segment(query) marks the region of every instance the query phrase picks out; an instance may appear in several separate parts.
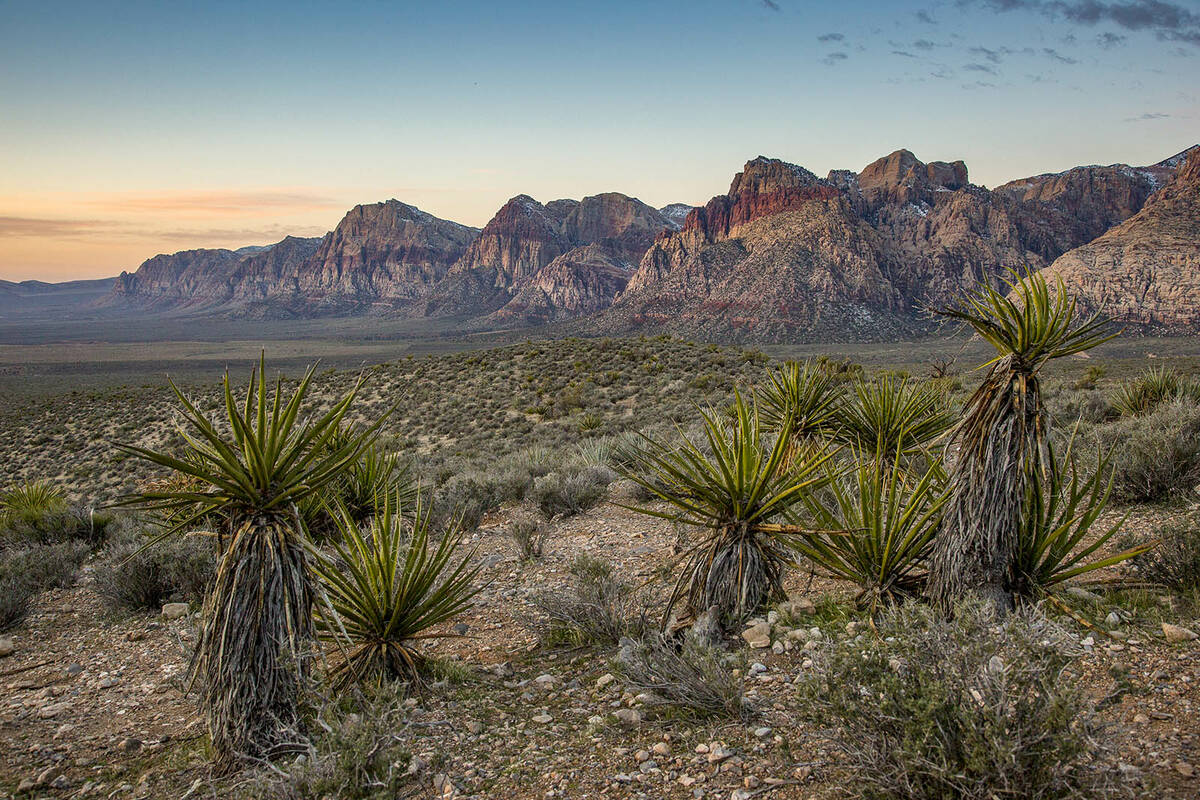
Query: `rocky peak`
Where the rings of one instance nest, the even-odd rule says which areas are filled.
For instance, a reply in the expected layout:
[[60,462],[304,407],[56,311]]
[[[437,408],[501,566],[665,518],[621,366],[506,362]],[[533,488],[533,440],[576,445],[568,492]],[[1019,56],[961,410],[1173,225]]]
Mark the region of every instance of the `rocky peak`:
[[968,187],[968,175],[965,163],[960,160],[952,162],[936,161],[927,164],[919,160],[910,150],[900,149],[865,166],[857,176],[857,184],[864,197],[873,204],[883,201],[920,202],[926,199],[931,191],[952,191]]
[[742,172],[735,174],[728,194],[733,197],[744,193],[753,194],[763,194],[814,186],[821,182],[816,175],[804,168],[778,159],[770,158],[761,155],[747,162]]
[[674,225],[677,229],[682,227],[688,215],[695,207],[684,203],[673,203],[658,209],[660,214],[670,223]]

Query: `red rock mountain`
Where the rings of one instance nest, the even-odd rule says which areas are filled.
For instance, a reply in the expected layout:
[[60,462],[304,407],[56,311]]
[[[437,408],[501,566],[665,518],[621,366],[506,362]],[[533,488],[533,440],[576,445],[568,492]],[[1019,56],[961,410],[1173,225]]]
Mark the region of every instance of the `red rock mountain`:
[[1084,168],[1014,183],[994,192],[970,183],[963,162],[922,162],[905,149],[868,164],[861,172],[833,171],[823,180],[803,168],[774,159],[757,157],[735,176],[729,191],[688,215],[681,231],[662,235],[647,252],[627,288],[593,326],[601,330],[669,329],[758,339],[833,338],[889,338],[922,327],[920,308],[947,303],[954,295],[978,281],[994,279],[1007,268],[1039,268],[1138,211],[1164,172],[1158,166],[1136,170],[1128,167]]
[[1114,320],[1159,331],[1196,333],[1200,326],[1200,147],[1193,148],[1178,168],[1177,174],[1134,215],[1091,242],[1063,254],[1043,272],[1049,277],[1059,277],[1084,306],[1102,311]]
[[[565,321],[592,332],[657,330],[765,340],[891,338],[923,329],[922,308],[940,305],[979,280],[993,280],[1009,268],[1044,268],[1053,263],[1099,302],[1121,310],[1124,319],[1162,326],[1191,325],[1181,297],[1190,267],[1187,193],[1169,181],[1188,152],[1150,167],[1090,166],[1014,181],[992,190],[971,183],[963,161],[922,162],[908,150],[899,150],[856,171],[836,170],[821,178],[799,166],[760,156],[735,175],[728,191],[699,208],[676,203],[658,210],[618,192],[541,204],[525,194],[510,199],[481,231],[441,219],[396,200],[354,207],[323,240],[288,238],[268,248],[190,251],[156,257],[117,279],[108,301],[145,308],[291,317],[384,310],[412,317],[446,317],[464,329],[506,328]],[[1102,297],[1102,277],[1132,264],[1132,286],[1117,280]],[[1151,231],[1160,231],[1164,246],[1153,245]]]
[[[676,230],[678,226],[654,208],[620,193],[607,193],[575,200],[559,200],[543,205],[525,194],[512,198],[497,213],[424,304],[413,311],[424,316],[479,316],[497,312],[502,320],[532,322],[575,316],[607,306],[626,281],[647,247],[664,231]],[[567,282],[560,287],[555,282],[560,279]]]

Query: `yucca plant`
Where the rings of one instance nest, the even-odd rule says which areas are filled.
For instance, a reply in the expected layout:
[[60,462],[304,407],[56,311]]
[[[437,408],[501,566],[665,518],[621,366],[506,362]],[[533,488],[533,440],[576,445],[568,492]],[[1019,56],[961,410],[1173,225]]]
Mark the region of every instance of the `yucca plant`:
[[698,444],[680,432],[681,443],[676,447],[646,436],[621,460],[623,475],[642,486],[646,492],[673,507],[670,511],[634,507],[639,512],[679,522],[697,531],[696,542],[684,552],[683,567],[668,603],[665,620],[682,599],[687,613],[695,617],[715,607],[723,625],[730,626],[746,619],[764,604],[781,596],[783,571],[794,559],[794,537],[802,528],[777,521],[791,508],[828,480],[822,468],[832,454],[823,450],[804,450],[803,458],[786,470],[780,468],[791,441],[791,420],[786,420],[772,442],[764,431],[758,410],[736,393],[731,418],[719,410],[702,411],[704,441]]
[[987,284],[964,296],[958,306],[939,312],[966,324],[998,351],[982,384],[969,399],[951,439],[958,452],[951,476],[952,491],[943,527],[935,543],[930,570],[930,595],[947,612],[964,596],[978,594],[1003,612],[1012,607],[1020,530],[1025,522],[1034,481],[1048,488],[1052,459],[1048,417],[1042,401],[1039,373],[1051,360],[1082,352],[1114,337],[1098,314],[1078,320],[1075,300],[1068,295],[1060,279],[1054,293],[1040,273],[1021,278],[1015,274],[1005,287],[1016,299]]
[[5,518],[26,520],[35,519],[44,515],[65,512],[68,507],[67,499],[61,490],[46,481],[29,481],[4,492],[0,497],[0,518]]
[[340,689],[354,682],[393,679],[420,682],[425,659],[415,645],[423,639],[449,635],[431,630],[466,610],[480,587],[474,584],[480,568],[469,566],[475,550],[456,559],[463,537],[455,525],[431,548],[429,509],[417,499],[411,514],[404,515],[396,497],[383,499],[365,534],[346,508],[338,508],[336,515],[339,538],[334,544],[335,558],[314,549],[314,562],[330,601],[329,606],[317,606],[317,621],[322,637],[337,644],[340,652],[329,676]]
[[853,470],[840,474],[827,464],[829,487],[824,491],[805,496],[805,510],[814,532],[798,534],[795,547],[815,565],[830,575],[856,584],[860,590],[856,601],[873,612],[881,605],[893,605],[901,599],[919,594],[926,577],[926,560],[938,529],[948,494],[944,472],[940,460],[932,459],[922,473],[914,476],[900,463],[899,452],[888,458],[881,453],[859,453]]
[[[406,463],[402,465],[397,454],[384,452],[374,443],[367,445],[359,457],[348,465],[321,493],[310,496],[299,508],[312,537],[321,540],[336,535],[338,516],[333,510],[340,506],[358,523],[365,522],[378,513],[385,499],[407,511],[415,508],[419,487],[418,482]],[[341,446],[336,439],[333,446]]]
[[810,363],[786,362],[782,366],[767,371],[767,383],[759,388],[756,393],[761,406],[761,413],[764,424],[774,430],[781,430],[786,422],[790,422],[792,436],[800,440],[822,435],[834,415],[842,393],[841,386],[833,375]]
[[1096,537],[1089,534],[1106,507],[1112,488],[1111,454],[1099,453],[1094,471],[1085,474],[1074,458],[1075,437],[1073,433],[1064,455],[1051,462],[1047,481],[1031,481],[1027,511],[1020,528],[1013,574],[1013,591],[1016,596],[1027,599],[1035,598],[1068,580],[1121,563],[1150,550],[1154,543],[1143,544],[1103,557],[1092,559],[1121,530],[1128,515],[1122,517]]
[[238,402],[227,372],[224,379],[223,409],[227,433],[172,382],[181,417],[185,454],[181,457],[129,444],[115,444],[119,450],[167,468],[191,480],[151,488],[123,502],[163,513],[170,525],[157,539],[179,532],[204,519],[224,521],[219,533],[220,561],[206,601],[193,663],[219,768],[230,768],[244,758],[266,758],[286,748],[300,726],[297,704],[311,655],[314,584],[297,504],[327,485],[358,458],[379,424],[364,428],[335,448],[329,445],[364,383],[364,378],[319,416],[307,417],[315,366],[310,368],[288,396],[281,377],[269,393],[264,356],[252,374],[244,399]]
[[862,451],[877,452],[888,458],[905,456],[929,447],[950,428],[954,421],[941,392],[928,382],[914,379],[880,376],[873,380],[856,382],[849,397],[838,407],[835,418],[837,438]]
[[1183,378],[1176,372],[1165,367],[1150,368],[1140,375],[1121,384],[1111,397],[1110,405],[1119,416],[1140,416],[1153,410],[1162,403],[1181,397],[1200,402],[1200,384]]

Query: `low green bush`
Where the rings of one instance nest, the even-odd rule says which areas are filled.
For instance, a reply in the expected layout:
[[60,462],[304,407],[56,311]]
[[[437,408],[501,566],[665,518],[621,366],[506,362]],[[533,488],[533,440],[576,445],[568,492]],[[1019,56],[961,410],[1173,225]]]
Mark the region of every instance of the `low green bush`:
[[94,574],[97,592],[115,607],[130,611],[158,611],[165,602],[182,601],[200,604],[215,572],[216,558],[212,543],[201,535],[169,537],[163,541],[147,545],[144,538],[130,537],[114,543],[105,550],[103,561],[97,566]]
[[1192,491],[1200,480],[1200,407],[1189,401],[1177,400],[1160,405],[1144,415],[1125,418],[1097,429],[1096,434],[1105,450],[1113,450],[1113,498],[1125,502],[1161,501]]
[[960,606],[949,623],[928,607],[911,604],[877,618],[878,633],[830,640],[811,654],[813,665],[797,684],[799,714],[829,729],[862,798],[930,800],[989,800],[1006,797],[1034,800],[1115,796],[1119,788],[1104,760],[1106,748],[1088,700],[1072,668],[1073,638],[1033,607],[999,620],[985,606]]

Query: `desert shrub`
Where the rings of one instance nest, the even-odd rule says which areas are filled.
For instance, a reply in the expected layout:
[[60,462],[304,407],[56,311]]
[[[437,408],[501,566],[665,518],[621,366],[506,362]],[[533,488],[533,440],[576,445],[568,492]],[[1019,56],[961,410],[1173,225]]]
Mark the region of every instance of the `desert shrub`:
[[167,601],[180,600],[196,604],[202,600],[216,569],[216,556],[212,543],[197,535],[168,538],[148,545],[145,539],[131,536],[108,547],[94,574],[97,592],[116,607],[131,611],[157,611]]
[[403,705],[405,697],[402,687],[385,685],[365,692],[355,692],[352,697],[338,704],[330,703],[316,715],[320,721],[310,726],[309,734],[302,744],[304,758],[281,760],[279,764],[242,778],[245,796],[254,800],[325,800],[330,797],[351,800],[393,800],[397,798],[422,796],[424,777],[411,751],[411,737],[403,735],[408,727],[407,713]]
[[1091,424],[1098,424],[1107,420],[1112,412],[1106,395],[1095,388],[1065,392],[1056,398],[1052,411],[1055,423],[1061,425],[1069,426],[1078,421]]
[[6,631],[20,624],[28,616],[34,591],[26,581],[10,576],[0,577],[0,632]]
[[0,499],[0,545],[50,544],[58,542],[83,541],[93,544],[103,541],[113,517],[107,513],[98,513],[88,509],[72,509],[59,491],[42,482],[33,482],[11,490]]
[[1085,374],[1072,384],[1072,388],[1079,390],[1089,390],[1094,389],[1098,381],[1107,375],[1107,369],[1102,365],[1094,365],[1089,366],[1085,372]]
[[812,653],[813,666],[797,685],[800,713],[829,728],[863,797],[944,800],[993,800],[998,797],[1041,799],[1102,796],[1099,733],[1079,681],[1071,674],[1071,637],[1032,608],[997,619],[991,609],[977,605],[959,606],[950,622],[928,607],[909,604],[878,619],[878,634],[833,640]]
[[585,554],[574,559],[570,568],[571,579],[565,588],[544,591],[533,598],[533,604],[549,619],[549,627],[542,632],[548,641],[569,641],[576,644],[591,643],[614,644],[627,637],[641,637],[648,629],[648,603],[634,587],[616,577],[610,563]]
[[0,555],[0,630],[5,630],[19,624],[27,616],[34,595],[47,589],[67,587],[73,583],[79,567],[91,550],[85,542],[60,542],[53,544],[35,544],[20,548],[9,548]]
[[654,632],[640,640],[626,643],[618,653],[617,668],[629,685],[650,694],[652,703],[666,704],[691,715],[702,717],[724,717],[743,720],[752,716],[753,707],[744,696],[744,661],[734,654],[730,654],[686,636],[679,642]]
[[542,557],[547,531],[545,527],[534,520],[526,519],[518,519],[511,522],[506,531],[517,547],[522,559],[533,559]]
[[607,467],[585,467],[581,469],[565,468],[561,471],[553,472],[536,479],[533,484],[530,496],[537,507],[548,519],[557,516],[569,517],[590,509],[604,499],[608,486],[616,476]]
[[1169,523],[1161,529],[1157,538],[1157,545],[1134,559],[1135,569],[1142,578],[1162,585],[1179,592],[1195,592],[1200,590],[1200,518],[1194,513]]
[[1143,416],[1126,418],[1097,429],[1097,435],[1103,447],[1114,451],[1114,498],[1124,502],[1158,501],[1192,490],[1200,479],[1200,407],[1187,401],[1175,401],[1162,404]]

